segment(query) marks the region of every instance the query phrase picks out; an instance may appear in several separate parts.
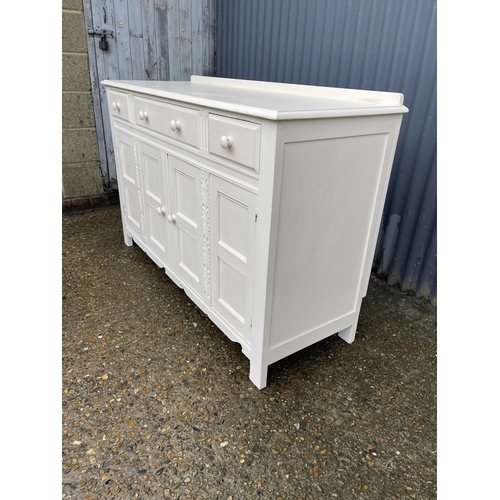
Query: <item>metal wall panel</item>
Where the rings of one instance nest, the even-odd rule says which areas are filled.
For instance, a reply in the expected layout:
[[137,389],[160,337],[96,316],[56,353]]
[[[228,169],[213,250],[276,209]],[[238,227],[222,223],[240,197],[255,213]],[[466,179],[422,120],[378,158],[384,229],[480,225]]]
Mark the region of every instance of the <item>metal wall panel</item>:
[[373,270],[390,284],[437,302],[436,171],[437,127],[436,81],[437,65],[436,47],[437,41],[436,0],[217,0],[217,38],[216,75],[222,77],[399,92],[403,93],[410,112],[404,116],[376,250]]

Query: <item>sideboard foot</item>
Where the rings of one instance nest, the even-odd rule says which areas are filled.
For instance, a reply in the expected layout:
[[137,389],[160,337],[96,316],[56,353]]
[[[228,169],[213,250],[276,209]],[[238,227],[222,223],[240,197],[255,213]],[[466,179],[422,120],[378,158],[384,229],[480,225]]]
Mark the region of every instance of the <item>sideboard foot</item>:
[[350,326],[338,332],[338,336],[348,343],[350,344],[354,341],[356,332],[357,324],[358,323],[355,324]]
[[252,382],[259,390],[265,388],[267,384],[267,377],[268,367],[265,365],[250,362],[250,367],[250,377],[249,377]]
[[124,239],[125,245],[130,246],[128,247],[133,246],[133,239],[131,235],[126,232],[124,232]]

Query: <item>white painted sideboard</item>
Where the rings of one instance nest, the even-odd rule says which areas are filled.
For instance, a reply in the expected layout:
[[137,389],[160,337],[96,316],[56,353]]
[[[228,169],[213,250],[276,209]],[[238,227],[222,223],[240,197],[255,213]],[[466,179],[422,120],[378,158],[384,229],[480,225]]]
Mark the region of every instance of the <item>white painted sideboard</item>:
[[126,245],[138,244],[231,340],[239,343],[250,362],[250,380],[260,389],[266,386],[268,365],[335,333],[349,343],[354,340],[362,299],[366,294],[380,221],[403,113],[407,113],[402,94],[193,76],[189,82],[125,81],[105,81],[117,168],[124,237]]

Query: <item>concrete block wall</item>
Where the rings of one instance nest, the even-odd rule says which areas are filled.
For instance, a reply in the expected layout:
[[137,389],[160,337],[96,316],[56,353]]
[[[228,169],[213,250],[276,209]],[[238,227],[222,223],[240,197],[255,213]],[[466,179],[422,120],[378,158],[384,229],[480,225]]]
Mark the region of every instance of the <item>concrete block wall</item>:
[[95,123],[90,86],[90,80],[87,45],[82,0],[62,0],[62,187],[63,209],[71,204],[71,200],[79,200],[91,197],[102,196],[104,192],[99,157]]

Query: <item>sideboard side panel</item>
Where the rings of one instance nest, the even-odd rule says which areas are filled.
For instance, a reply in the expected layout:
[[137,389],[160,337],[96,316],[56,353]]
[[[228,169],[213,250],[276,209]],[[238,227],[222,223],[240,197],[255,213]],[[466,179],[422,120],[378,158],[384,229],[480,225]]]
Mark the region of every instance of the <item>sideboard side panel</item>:
[[380,188],[386,163],[386,154],[389,135],[386,130],[373,128],[358,135],[348,128],[336,136],[285,143],[284,150],[273,292],[270,349],[272,361],[288,354],[289,349],[283,346],[291,341],[303,347],[320,339],[314,332],[321,332],[320,338],[333,334],[357,321],[360,304],[360,285],[369,243],[372,225],[381,192]]

